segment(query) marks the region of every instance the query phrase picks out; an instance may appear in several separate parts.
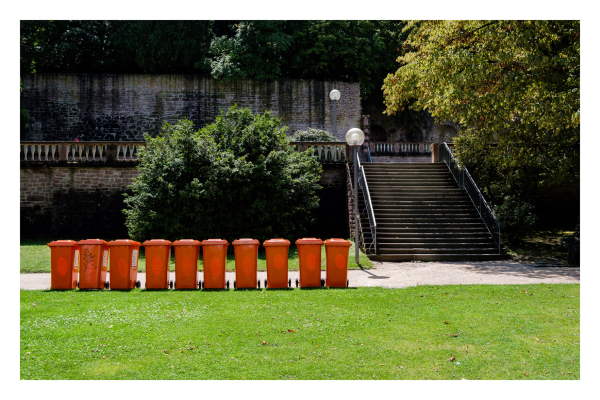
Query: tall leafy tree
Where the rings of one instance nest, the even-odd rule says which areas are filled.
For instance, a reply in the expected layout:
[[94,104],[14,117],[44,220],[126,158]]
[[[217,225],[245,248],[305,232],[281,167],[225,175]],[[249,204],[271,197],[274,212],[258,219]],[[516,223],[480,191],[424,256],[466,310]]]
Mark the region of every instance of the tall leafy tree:
[[23,20],[20,24],[20,48],[21,72],[28,73],[37,73],[59,72],[66,73],[103,72],[110,71],[114,64],[114,49],[112,41],[112,27],[110,21],[68,21],[64,20],[52,21],[29,21]]
[[[403,53],[398,59],[400,66],[396,72],[387,76],[383,88],[388,115],[393,115],[407,107],[419,110],[426,109],[439,120],[452,120],[460,122],[464,128],[455,139],[456,151],[461,163],[480,169],[491,183],[501,184],[510,190],[511,185],[531,186],[555,184],[567,177],[579,177],[580,73],[580,21],[423,21],[409,23],[405,28],[409,35],[403,46]],[[488,176],[495,169],[500,176]]]
[[233,24],[236,33],[232,36],[223,35],[215,37],[211,43],[210,50],[214,57],[211,63],[211,75],[217,79],[228,81],[235,80],[242,77],[249,77],[258,80],[270,80],[279,78],[282,74],[282,66],[285,62],[285,57],[292,42],[292,35],[287,30],[286,21],[241,21]]
[[208,73],[210,69],[208,57],[208,52],[212,36],[212,21],[114,21],[115,48],[118,58],[119,72],[152,73]]

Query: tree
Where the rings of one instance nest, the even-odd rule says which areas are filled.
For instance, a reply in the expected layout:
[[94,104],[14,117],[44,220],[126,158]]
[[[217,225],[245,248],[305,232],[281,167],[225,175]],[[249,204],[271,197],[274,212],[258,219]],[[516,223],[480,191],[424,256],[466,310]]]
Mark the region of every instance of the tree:
[[279,78],[282,74],[282,66],[286,52],[291,45],[292,37],[286,30],[286,21],[241,21],[235,24],[235,35],[231,37],[224,35],[213,39],[210,46],[210,51],[214,57],[211,63],[211,74],[214,78],[226,81],[232,81],[244,77],[248,77],[258,80],[271,80]]
[[249,110],[232,107],[228,112],[217,117],[215,122],[194,133],[191,121],[183,120],[173,125],[166,123],[156,139],[146,135],[147,147],[140,151],[141,162],[138,167],[140,174],[131,185],[132,194],[125,199],[126,223],[131,237],[140,240],[159,237],[168,239],[191,238],[201,239],[222,238],[231,241],[238,238],[251,237],[261,241],[275,237],[297,238],[303,235],[314,221],[311,213],[319,204],[315,194],[322,169],[320,164],[306,152],[298,153],[290,145],[286,135],[287,127],[280,127],[280,121],[267,111],[262,115],[252,115]]
[[[383,86],[387,115],[393,115],[407,107],[419,110],[427,109],[437,120],[457,120],[463,127],[454,141],[459,162],[475,169],[480,168],[478,172],[505,169],[498,178],[505,189],[512,190],[510,180],[519,187],[555,184],[568,177],[579,178],[580,71],[579,21],[426,21],[409,23],[405,29],[409,36],[403,46],[403,54],[397,59],[401,66],[396,72],[387,76]],[[489,181],[496,182],[494,176]]]
[[110,71],[113,67],[114,61],[114,50],[112,42],[111,21],[30,21],[22,20],[20,24],[20,49],[21,73],[46,73],[50,72],[73,73],[93,73]]
[[114,45],[118,58],[119,72],[144,73],[206,73],[210,72],[208,52],[212,36],[212,21],[113,21]]

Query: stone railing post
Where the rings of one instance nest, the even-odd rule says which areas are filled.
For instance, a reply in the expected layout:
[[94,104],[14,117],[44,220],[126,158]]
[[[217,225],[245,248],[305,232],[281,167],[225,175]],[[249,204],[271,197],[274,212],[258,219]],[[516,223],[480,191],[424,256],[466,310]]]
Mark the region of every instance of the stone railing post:
[[431,148],[431,162],[434,163],[439,162],[439,144],[437,143],[432,143]]
[[107,161],[116,161],[117,159],[117,157],[118,145],[114,143],[107,144],[107,150],[106,148],[107,154]]

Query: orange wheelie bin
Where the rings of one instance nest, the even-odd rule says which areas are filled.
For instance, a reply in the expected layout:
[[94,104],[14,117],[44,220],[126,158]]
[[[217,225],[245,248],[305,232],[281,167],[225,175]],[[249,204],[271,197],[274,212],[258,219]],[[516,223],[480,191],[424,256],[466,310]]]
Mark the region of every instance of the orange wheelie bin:
[[266,257],[267,279],[265,282],[264,286],[270,288],[286,288],[291,286],[291,279],[288,279],[288,255],[290,243],[289,240],[279,238],[277,239],[271,239],[264,242],[263,245],[265,247]]
[[234,288],[242,289],[247,288],[260,288],[260,283],[257,278],[257,266],[258,248],[260,244],[259,240],[246,238],[244,239],[238,239],[233,241],[232,244],[234,246],[235,260],[235,273]]
[[47,244],[51,249],[51,289],[75,289],[77,285],[77,279],[79,260],[79,247],[75,241],[71,240],[58,240]]
[[199,250],[201,245],[200,241],[191,239],[181,239],[172,243],[175,248],[175,289],[195,289],[201,287],[201,283],[198,279],[198,266]]
[[121,239],[108,242],[110,259],[110,267],[109,280],[111,289],[126,290],[140,287],[140,283],[137,279],[139,252],[140,243],[129,239]]
[[300,287],[322,287],[325,281],[321,279],[321,249],[323,242],[321,239],[313,238],[303,238],[296,241],[298,250],[299,266],[299,274],[300,276],[299,283],[296,279],[296,287],[298,287],[298,282]]
[[170,278],[170,263],[172,242],[162,239],[152,239],[142,243],[145,249],[146,271],[146,280],[145,289],[167,289],[173,287],[173,282]]
[[348,287],[348,258],[351,242],[347,240],[336,238],[331,239],[327,239],[324,243],[326,252],[326,276],[325,287]]
[[80,248],[80,270],[79,289],[98,289],[109,288],[109,283],[106,278],[108,262],[109,248],[106,241],[99,239],[88,239],[77,242]]
[[208,289],[229,289],[229,282],[226,278],[225,271],[226,271],[227,249],[229,244],[226,240],[218,239],[209,239],[201,242],[203,253],[203,257],[204,277],[203,288]]

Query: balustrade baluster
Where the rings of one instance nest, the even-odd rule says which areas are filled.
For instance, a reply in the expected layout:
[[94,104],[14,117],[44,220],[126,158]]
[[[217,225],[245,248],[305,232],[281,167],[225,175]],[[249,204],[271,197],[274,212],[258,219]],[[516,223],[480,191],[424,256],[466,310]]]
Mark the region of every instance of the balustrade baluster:
[[137,160],[137,145],[133,145],[132,158],[133,159]]
[[24,145],[20,145],[20,160],[23,161],[25,160],[25,147]]

